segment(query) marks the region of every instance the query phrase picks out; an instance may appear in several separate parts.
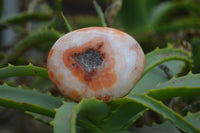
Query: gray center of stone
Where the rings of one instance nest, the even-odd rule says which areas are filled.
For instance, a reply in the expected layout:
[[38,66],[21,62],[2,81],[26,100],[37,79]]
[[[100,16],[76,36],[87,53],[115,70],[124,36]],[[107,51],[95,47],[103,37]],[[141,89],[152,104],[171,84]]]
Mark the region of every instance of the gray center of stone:
[[98,51],[93,49],[89,49],[87,50],[83,53],[76,53],[72,55],[72,58],[77,62],[89,72],[90,71],[91,71],[96,68],[101,66],[102,62],[103,62],[103,58],[101,56],[100,51]]

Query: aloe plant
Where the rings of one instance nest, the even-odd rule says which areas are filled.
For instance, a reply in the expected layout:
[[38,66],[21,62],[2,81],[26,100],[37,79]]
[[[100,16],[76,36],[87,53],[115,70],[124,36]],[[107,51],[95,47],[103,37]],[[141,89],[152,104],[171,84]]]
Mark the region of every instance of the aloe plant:
[[[54,126],[54,131],[59,133],[70,132],[74,133],[78,130],[97,132],[123,132],[143,114],[146,110],[150,109],[160,114],[165,118],[171,121],[184,131],[191,132],[200,132],[200,131],[190,124],[181,116],[170,109],[161,102],[161,100],[165,100],[173,97],[182,96],[195,96],[199,95],[200,89],[200,83],[198,82],[200,78],[200,74],[188,74],[187,76],[179,77],[175,77],[170,80],[168,79],[159,83],[159,81],[155,84],[143,89],[137,87],[141,84],[148,86],[148,81],[143,82],[139,82],[137,86],[126,96],[107,104],[94,98],[90,99],[83,99],[80,103],[68,102],[62,99],[35,91],[23,89],[22,87],[10,87],[7,85],[1,85],[0,90],[0,104],[3,106],[15,108],[48,116],[54,118],[53,122],[50,123]],[[141,80],[145,79],[148,74],[156,73],[157,68],[152,72],[157,65],[166,61],[173,60],[184,62],[189,68],[191,67],[190,54],[185,52],[181,49],[165,48],[167,49],[157,49],[146,55],[147,63],[144,73]],[[40,76],[48,79],[48,77],[46,69],[34,66],[30,64],[25,66],[15,66],[11,65],[0,69],[0,74],[2,79],[14,76]],[[183,69],[179,67],[180,71]]]
[[[121,22],[122,22],[127,31],[130,31],[134,30],[135,35],[138,31],[138,33],[147,32],[151,31],[151,33],[158,32],[159,34],[161,33],[165,33],[171,31],[176,31],[180,29],[182,30],[186,28],[186,29],[194,27],[199,29],[199,18],[198,13],[200,12],[199,7],[197,3],[185,0],[181,1],[173,1],[159,2],[159,0],[155,0],[151,1],[146,0],[136,1],[128,0],[123,2],[122,9],[120,13]],[[188,12],[183,15],[179,18],[177,18],[176,14],[180,13],[183,11]]]
[[[193,64],[192,57],[195,61],[200,60],[190,52],[182,48],[176,48],[171,44],[164,48],[157,48],[145,55],[146,61],[146,66],[143,75],[135,87],[125,96],[107,103],[95,98],[83,99],[78,103],[70,100],[60,95],[51,94],[49,88],[55,88],[50,81],[45,65],[45,61],[41,59],[35,59],[35,62],[30,62],[25,53],[33,48],[38,49],[46,59],[48,51],[55,41],[62,35],[65,30],[61,31],[58,27],[65,24],[67,31],[71,31],[77,26],[70,26],[70,21],[65,16],[62,11],[61,0],[55,0],[57,13],[43,11],[39,13],[35,12],[30,13],[26,12],[21,13],[9,19],[2,19],[0,22],[0,31],[9,27],[14,29],[18,28],[23,29],[19,24],[31,22],[33,20],[39,22],[43,21],[46,25],[45,27],[40,25],[36,28],[40,29],[25,33],[15,30],[24,37],[13,47],[8,50],[10,52],[1,51],[0,56],[0,106],[22,110],[27,114],[40,121],[53,127],[54,133],[80,133],[85,132],[94,133],[120,133],[143,132],[163,132],[167,129],[170,132],[179,132],[200,133],[200,127],[199,110],[195,113],[187,112],[185,116],[174,110],[162,101],[184,97],[194,97],[200,95],[200,74],[193,74],[191,70],[196,63]],[[156,35],[172,32],[178,29],[199,28],[199,19],[198,15],[200,11],[195,2],[188,3],[187,1],[175,2],[162,2],[158,4],[158,0],[151,1],[147,0],[135,1],[128,0],[123,3],[120,15],[122,22],[128,22],[121,27],[130,28],[129,32],[135,30],[134,34],[136,35],[150,31]],[[132,126],[150,109],[164,118],[164,122],[160,124],[153,122],[152,126],[143,125],[143,127]],[[186,7],[190,15],[183,18],[175,18],[169,14],[177,9],[181,10]],[[33,84],[19,85],[11,81],[25,76],[30,76]],[[103,11],[96,1],[92,1],[94,5],[102,23],[102,26],[106,26]],[[128,14],[129,6],[134,10],[134,14]],[[198,35],[196,38],[198,43],[199,38]],[[196,49],[195,55],[199,55]],[[1,8],[0,15],[2,15],[2,8]],[[46,93],[44,88],[48,88]],[[4,2],[0,0],[0,4]],[[142,38],[146,38],[145,34]],[[163,41],[167,44],[167,40]],[[138,8],[132,8],[133,6]]]

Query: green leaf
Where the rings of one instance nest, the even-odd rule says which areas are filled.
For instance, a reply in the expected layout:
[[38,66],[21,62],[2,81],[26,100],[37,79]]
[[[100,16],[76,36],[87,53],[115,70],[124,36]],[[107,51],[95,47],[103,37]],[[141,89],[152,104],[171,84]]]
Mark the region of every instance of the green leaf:
[[[185,66],[185,61],[181,60],[176,60],[177,56],[179,58],[183,58],[185,57],[189,64],[187,65],[190,66],[191,66],[190,53],[183,52],[181,49],[166,48],[164,49],[157,49],[151,52],[146,55],[146,64],[145,71],[143,74],[143,75],[132,91],[136,93],[142,93],[154,88],[157,84],[164,82],[169,80],[169,78],[164,71],[157,66],[155,66],[161,63],[159,62],[164,62],[161,64],[165,66],[172,72],[172,76],[176,76],[183,71],[183,70]],[[174,58],[175,56],[175,60]]]
[[95,16],[81,15],[77,15],[75,16],[68,16],[69,21],[72,27],[74,27],[74,29],[78,29],[87,27],[96,26],[102,26],[101,22],[99,21],[99,17]]
[[5,20],[1,20],[0,23],[0,30],[7,28],[9,25],[14,24],[19,24],[24,22],[33,20],[40,21],[49,20],[53,17],[53,13],[51,12],[34,12],[30,13],[25,12],[18,14],[11,18]]
[[[165,73],[157,66],[151,70],[143,76],[132,90],[131,92],[138,93],[142,93],[146,92],[151,89],[155,87],[158,83],[161,83],[169,80],[169,79]],[[130,92],[129,94],[131,94]]]
[[200,130],[200,112],[195,113],[191,113],[189,112],[185,118],[185,119],[195,126],[197,128]]
[[169,32],[176,32],[180,30],[188,30],[193,28],[198,29],[200,28],[200,19],[198,18],[189,18],[185,17],[187,18],[183,18],[172,21],[170,24],[160,24],[160,25],[155,27],[155,30],[158,36],[158,34],[163,34]]
[[200,94],[200,74],[188,74],[188,75],[181,77],[172,79],[164,83],[162,83],[158,85],[153,89],[151,90],[147,93],[148,95],[157,99],[162,100],[168,99],[173,97],[182,96],[199,96]]
[[104,16],[104,14],[101,8],[96,1],[97,0],[93,0],[93,4],[100,18],[102,25],[102,26],[106,27],[107,26]]
[[134,31],[134,33],[140,32],[148,28],[149,19],[149,15],[151,11],[155,6],[158,1],[159,0],[150,0],[152,1],[146,0],[138,0],[140,1],[132,0],[124,0],[120,11],[120,19],[122,23],[122,24],[126,29],[128,31]]
[[136,102],[137,102],[146,107],[158,113],[167,119],[171,121],[177,125],[178,127],[187,132],[198,133],[200,132],[200,130],[197,129],[185,120],[178,114],[171,110],[160,101],[158,101],[150,97],[145,94],[134,94],[133,92],[131,96],[130,94],[127,98],[131,99]]
[[45,91],[46,93],[47,90],[45,89],[50,88],[54,86],[49,78],[38,77],[34,77],[32,80],[30,86],[29,84],[29,88],[37,88],[38,90]]
[[77,132],[72,132],[72,128],[75,128],[75,123],[72,122],[73,116],[74,118],[73,112],[74,114],[74,109],[76,105],[76,103],[64,103],[56,112],[56,113],[53,123],[54,129],[54,133],[75,133]]
[[151,126],[144,126],[141,128],[133,128],[133,132],[138,133],[148,133],[146,132],[151,133],[181,133],[173,124],[168,121],[165,122],[161,124],[157,124],[155,123]]
[[0,79],[9,78],[7,77],[22,76],[38,76],[46,78],[48,78],[48,74],[46,69],[41,67],[34,66],[31,64],[27,65],[15,66],[9,64],[7,67],[1,68],[0,69]]
[[55,0],[55,3],[57,10],[59,13],[62,12],[62,0]]
[[197,14],[200,13],[200,10],[199,5],[193,2],[181,1],[183,2],[166,1],[168,2],[163,2],[155,7],[151,13],[150,18],[150,22],[149,22],[151,26],[155,26],[157,27],[159,23],[164,23],[166,24],[171,18],[172,20],[172,16],[174,19],[178,19],[176,17],[171,14],[173,14],[179,12],[181,12],[185,10],[186,11],[188,10],[189,11]]
[[[157,66],[153,68],[142,77],[133,89],[132,91],[135,93],[142,93],[146,92],[151,89],[152,89],[158,84],[169,80],[169,78],[164,71]],[[182,73],[183,67],[184,69],[185,63],[183,61],[171,60],[172,61],[168,61],[161,64],[164,65],[172,72],[173,76],[175,76],[179,74],[181,71]]]
[[[109,109],[107,105],[102,101],[100,101],[94,98],[90,99],[84,99],[76,106],[74,114],[74,119],[72,120],[75,124],[76,118],[83,123],[80,124],[86,123],[82,126],[87,130],[92,131],[101,131],[101,130],[98,126],[101,122],[109,113]],[[79,112],[79,116],[78,114]]]
[[[55,133],[64,133],[68,132],[72,133],[76,133],[77,128],[76,125],[80,126],[80,127],[89,132],[100,132],[102,131],[98,126],[103,119],[108,115],[109,111],[109,109],[105,103],[94,98],[90,99],[83,99],[80,103],[76,105],[75,103],[66,103],[58,109],[54,122],[54,129]],[[65,123],[63,124],[57,124],[59,123]]]
[[60,107],[62,104],[63,99],[58,98],[45,94],[31,90],[28,90],[20,88],[12,87],[5,85],[1,85],[0,88],[0,105],[2,106],[19,109],[26,111],[29,111],[52,117],[54,116],[55,112],[55,110],[53,109]]
[[[109,132],[105,131],[101,132],[102,133],[133,133],[130,131],[126,130],[122,130],[120,131],[107,131]],[[91,133],[95,133],[93,132],[88,132]]]
[[48,116],[43,115],[36,113],[26,111],[25,113],[32,117],[33,118],[46,124],[51,125],[51,123],[53,120],[53,118]]
[[101,129],[105,130],[106,131],[115,131],[125,129],[131,124],[136,121],[139,117],[141,117],[146,110],[144,106],[142,106],[138,103],[128,99],[117,99],[119,100],[115,100],[108,106],[110,106],[112,111],[110,115],[103,120],[101,126],[100,124]]
[[62,11],[61,14],[65,23],[65,25],[67,28],[70,33],[72,30],[72,28],[69,23],[67,19],[64,15]]
[[144,71],[143,76],[154,67],[166,61],[173,60],[180,60],[185,62],[188,66],[190,69],[192,66],[192,62],[190,58],[191,54],[184,51],[181,49],[176,49],[169,47],[170,48],[161,49],[157,49],[147,54],[146,53],[145,59],[146,57],[146,66]]
[[169,69],[172,73],[174,77],[180,76],[179,75],[182,71],[183,73],[183,71],[185,67],[185,62],[180,60],[169,60],[171,61],[167,61],[161,64],[165,66],[168,68],[169,68]]
[[192,70],[193,73],[200,73],[200,68],[199,70],[200,66],[200,57],[199,59],[200,55],[200,44],[199,46],[200,42],[200,38],[197,36],[195,37],[193,37],[190,41],[190,42],[192,46],[192,58],[194,61],[194,66]]
[[39,31],[35,33],[33,33],[29,35],[18,43],[2,61],[1,60],[0,67],[8,63],[9,62],[10,62],[18,57],[22,54],[24,53],[24,51],[31,47],[45,44],[48,42],[51,43],[52,46],[56,40],[60,37],[60,34],[57,32],[53,30],[42,30],[44,31]]

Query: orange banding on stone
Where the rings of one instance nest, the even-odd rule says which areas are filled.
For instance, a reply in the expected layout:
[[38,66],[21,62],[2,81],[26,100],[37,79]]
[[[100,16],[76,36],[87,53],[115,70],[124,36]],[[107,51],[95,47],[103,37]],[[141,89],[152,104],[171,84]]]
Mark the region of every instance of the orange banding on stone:
[[117,29],[104,27],[103,28],[101,27],[90,27],[86,28],[83,28],[76,31],[79,32],[85,32],[86,31],[95,30],[93,29],[103,32],[107,33],[105,32],[113,31],[114,33],[119,35],[122,36],[122,37],[126,35],[127,34]]
[[111,98],[112,97],[114,96],[112,95],[106,95],[105,97],[99,96],[100,97],[95,97],[99,100],[103,100],[105,102],[109,101]]
[[63,74],[59,74],[58,80],[59,79],[61,82],[64,78]]
[[[66,50],[63,55],[63,61],[65,65],[78,80],[83,83],[88,85],[89,89],[96,91],[100,90],[104,88],[108,88],[114,85],[117,79],[117,77],[114,70],[115,61],[112,55],[114,55],[114,51],[113,51],[111,46],[109,42],[104,38],[97,37],[99,38],[95,38],[86,43],[82,45],[77,47],[73,47]],[[102,62],[100,65],[90,70],[88,70],[82,65],[73,58],[74,54],[82,55],[84,52],[91,49],[94,50],[100,53],[100,55],[103,61]]]
[[112,96],[106,95],[103,99],[104,102],[109,101],[111,97]]
[[48,55],[47,60],[48,62],[50,58],[54,52],[54,49],[51,49]]
[[78,91],[74,90],[70,91],[70,97],[74,98],[78,98],[77,99],[81,97],[80,93]]
[[48,73],[50,78],[53,79],[55,77],[53,72],[51,71]]
[[101,90],[103,87],[100,81],[96,78],[94,78],[94,80],[93,78],[91,82],[88,82],[88,85],[90,89],[95,90]]
[[115,30],[115,34],[116,33],[121,36],[122,36],[122,37],[126,35],[127,34],[117,29],[113,29],[114,32]]
[[116,76],[115,76],[111,73],[106,73],[100,77],[100,82],[102,83],[103,87],[108,88],[110,88],[116,81]]
[[60,86],[61,85],[60,81],[56,79],[55,81],[57,86],[58,84]]

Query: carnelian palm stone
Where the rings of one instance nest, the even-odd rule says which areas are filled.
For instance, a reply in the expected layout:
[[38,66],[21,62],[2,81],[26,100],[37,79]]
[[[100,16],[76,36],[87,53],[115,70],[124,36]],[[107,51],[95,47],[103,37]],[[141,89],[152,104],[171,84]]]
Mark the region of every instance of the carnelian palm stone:
[[73,31],[59,38],[53,46],[49,53],[47,60],[47,67],[49,76],[51,80],[54,84],[60,91],[64,95],[76,101],[80,101],[83,97],[87,98],[96,97],[97,99],[101,99],[106,102],[110,101],[114,99],[122,97],[128,93],[135,85],[138,81],[142,74],[145,66],[145,57],[143,52],[140,46],[135,39],[134,39],[129,35],[119,30],[113,28],[101,27],[90,27]]

